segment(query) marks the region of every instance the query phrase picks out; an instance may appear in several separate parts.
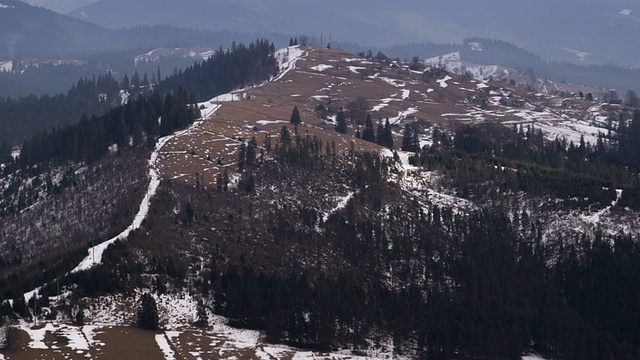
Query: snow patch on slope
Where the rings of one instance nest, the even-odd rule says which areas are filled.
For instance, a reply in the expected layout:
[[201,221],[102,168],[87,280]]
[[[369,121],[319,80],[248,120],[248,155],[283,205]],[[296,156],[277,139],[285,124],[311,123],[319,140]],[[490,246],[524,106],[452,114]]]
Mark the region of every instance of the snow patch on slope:
[[30,339],[28,346],[32,349],[39,349],[44,350],[48,349],[48,348],[44,341],[47,332],[55,332],[56,330],[53,324],[47,323],[44,327],[37,329],[31,329],[26,322],[22,322],[20,328],[20,329],[28,334]]
[[210,100],[210,102],[231,102],[238,101],[242,100],[241,95],[240,95],[233,93],[226,93],[228,94],[223,94],[215,97]]
[[280,73],[271,81],[277,81],[283,78],[287,73],[296,68],[296,62],[306,55],[307,53],[298,46],[292,46],[287,48],[281,49],[276,52],[276,57],[280,71]]
[[13,61],[0,61],[0,72],[11,72],[13,69]]
[[335,207],[324,215],[323,217],[323,221],[326,222],[331,214],[332,214],[340,210],[345,208],[350,200],[354,197],[354,192],[349,192],[348,194],[340,199]]
[[314,66],[309,69],[316,71],[321,72],[330,69],[334,67],[331,65],[320,64],[315,66]]
[[438,82],[441,88],[447,88],[448,86],[447,81],[453,79],[448,75],[443,79],[438,80],[435,82]]

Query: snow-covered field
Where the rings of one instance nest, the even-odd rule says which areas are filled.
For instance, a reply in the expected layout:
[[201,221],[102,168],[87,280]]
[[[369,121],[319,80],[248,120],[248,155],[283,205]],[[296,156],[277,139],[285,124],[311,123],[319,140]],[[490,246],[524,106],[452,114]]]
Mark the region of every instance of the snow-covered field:
[[[133,316],[129,300],[119,296],[102,297],[98,302],[87,299],[85,312],[88,322],[93,323],[98,320],[97,324],[78,326],[67,325],[61,316],[55,321],[40,323],[34,328],[31,323],[21,322],[16,328],[25,333],[28,338],[28,342],[24,351],[28,354],[50,354],[55,358],[77,359],[82,358],[92,358],[119,344],[109,343],[109,339],[116,333],[126,331],[140,341],[156,345],[147,356],[168,359],[194,358],[199,359],[219,358],[258,359],[353,359],[365,360],[386,359],[404,359],[393,355],[392,339],[386,339],[379,347],[374,347],[364,356],[355,356],[348,350],[331,353],[302,350],[286,346],[268,344],[264,342],[264,333],[259,331],[238,329],[226,325],[226,319],[214,315],[209,311],[209,327],[205,329],[195,328],[190,324],[195,320],[197,300],[192,296],[183,293],[172,295],[153,295],[157,302],[163,330],[159,333],[135,330],[135,332],[127,331],[133,322]],[[123,309],[130,309],[126,314],[122,314]]]
[[[147,357],[170,359],[194,358],[199,359],[221,358],[234,359],[346,359],[359,360],[410,359],[410,356],[393,355],[393,343],[391,338],[382,339],[379,344],[364,352],[364,355],[354,355],[352,351],[347,349],[334,352],[321,352],[297,349],[287,346],[264,343],[264,333],[259,331],[238,329],[226,325],[226,319],[209,313],[209,327],[202,329],[188,326],[195,316],[196,299],[186,294],[180,294],[171,296],[154,296],[158,301],[161,320],[165,325],[161,332],[141,331],[131,327],[130,319],[123,321],[118,319],[127,318],[116,314],[106,314],[118,308],[118,298],[104,298],[111,305],[97,317],[105,319],[113,315],[111,324],[72,326],[60,321],[42,323],[36,328],[25,322],[21,322],[17,329],[27,335],[28,341],[24,350],[25,354],[42,354],[48,354],[54,358],[79,359],[98,357],[112,348],[120,345],[108,342],[115,334],[125,332],[132,342],[151,344],[147,351]],[[521,360],[545,360],[534,355],[526,355]],[[181,322],[171,322],[170,317],[181,318]],[[88,316],[97,310],[89,308],[86,312]],[[0,352],[0,360],[4,358]]]

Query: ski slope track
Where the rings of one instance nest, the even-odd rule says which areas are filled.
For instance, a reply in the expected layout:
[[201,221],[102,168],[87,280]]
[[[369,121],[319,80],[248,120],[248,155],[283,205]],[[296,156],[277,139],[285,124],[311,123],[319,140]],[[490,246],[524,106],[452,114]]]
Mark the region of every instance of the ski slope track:
[[[188,133],[199,126],[213,115],[221,106],[219,99],[233,99],[236,95],[236,91],[231,93],[217,96],[208,101],[198,104],[198,106],[205,106],[202,110],[203,117],[186,129],[159,139],[154,150],[149,159],[149,185],[137,212],[131,224],[118,235],[108,240],[90,248],[86,256],[70,273],[75,273],[88,270],[102,263],[102,258],[105,250],[111,245],[119,240],[126,240],[131,232],[140,228],[143,222],[146,218],[149,212],[151,201],[156,192],[161,180],[160,172],[157,168],[156,163],[162,148],[170,141],[174,138]],[[297,46],[287,48],[276,51],[276,56],[281,72],[270,81],[277,81],[281,79],[292,70],[296,68],[296,62],[308,54]],[[25,300],[27,301],[36,295],[41,288],[41,286],[24,294]],[[261,84],[253,87],[258,87],[265,84]]]

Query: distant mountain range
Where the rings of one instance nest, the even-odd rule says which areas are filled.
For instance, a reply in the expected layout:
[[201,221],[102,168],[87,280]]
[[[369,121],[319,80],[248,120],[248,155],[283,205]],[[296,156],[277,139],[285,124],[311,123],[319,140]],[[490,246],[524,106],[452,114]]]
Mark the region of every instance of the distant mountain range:
[[228,46],[233,41],[248,42],[261,35],[268,36],[270,40],[283,44],[285,37],[267,33],[259,34],[248,32],[215,32],[184,28],[180,29],[170,28],[166,26],[139,26],[135,28],[123,30],[107,29],[98,25],[77,19],[40,7],[35,7],[19,0],[0,0],[0,61],[30,58],[79,58],[109,52],[133,49],[152,49],[158,47],[174,47],[207,46],[211,47]]
[[102,50],[123,47],[127,40],[112,37],[112,32],[99,26],[65,16],[46,9],[32,6],[18,0],[2,0],[0,8],[0,59],[8,59],[32,57],[71,57]]
[[95,0],[23,0],[31,5],[35,6],[44,7],[57,12],[62,13],[67,13],[71,11],[80,7],[85,6],[91,3],[95,2]]
[[327,41],[330,33],[336,41],[354,42],[369,46],[383,46],[413,42],[460,43],[464,37],[480,36],[513,42],[548,58],[590,63],[614,63],[627,66],[640,66],[640,49],[633,46],[636,34],[640,31],[640,4],[630,0],[597,1],[593,0],[545,0],[534,2],[499,0],[474,1],[466,0],[453,0],[435,3],[412,0],[399,0],[391,2],[369,2],[365,5],[359,2],[303,0],[245,0],[241,1],[221,0],[187,0],[178,2],[171,0],[101,0],[70,12],[71,16],[111,28],[118,28],[144,25],[169,25],[187,28],[242,31],[265,31],[292,34],[325,35],[323,40]]

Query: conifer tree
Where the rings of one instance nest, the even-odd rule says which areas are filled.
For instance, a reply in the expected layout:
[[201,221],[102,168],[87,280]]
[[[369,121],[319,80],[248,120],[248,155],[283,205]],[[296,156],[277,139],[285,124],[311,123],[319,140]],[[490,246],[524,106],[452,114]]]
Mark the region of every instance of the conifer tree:
[[247,193],[251,193],[254,191],[255,187],[255,181],[252,174],[251,174],[248,179],[247,182],[246,187],[245,189]]
[[375,141],[378,145],[383,146],[384,146],[384,127],[382,123],[382,122],[381,118],[376,131],[376,137]]
[[340,132],[338,133],[346,134],[348,130],[348,127],[345,115],[343,110],[341,108],[336,117],[336,122],[335,131]]
[[130,86],[130,84],[129,79],[127,74],[125,74],[123,78],[121,86],[123,90],[129,90]]
[[218,192],[222,192],[223,188],[223,181],[222,176],[220,173],[217,175],[216,182],[217,190]]
[[393,136],[390,123],[388,117],[385,122],[385,123],[382,135],[381,140],[382,143],[379,145],[386,147],[390,149],[394,149],[394,145]]
[[246,150],[246,159],[245,161],[247,165],[251,165],[255,164],[256,158],[257,141],[255,137],[255,136],[248,142]]
[[228,187],[230,180],[229,175],[226,167],[223,174],[223,189],[225,192],[228,191]]
[[137,314],[138,316],[138,326],[143,329],[150,330],[154,330],[158,329],[158,323],[159,321],[157,308],[155,300],[149,293],[145,293],[141,296]]
[[244,140],[240,146],[238,156],[238,166],[239,170],[242,170],[244,167],[246,160],[246,156],[247,148],[245,143]]
[[370,114],[367,114],[367,116],[364,129],[362,133],[362,139],[366,141],[372,142],[376,142],[375,135],[375,131],[372,120]]
[[419,150],[418,134],[415,124],[407,124],[404,129],[401,150],[405,151],[414,152],[420,151]]
[[298,109],[295,105],[290,119],[290,123],[294,125],[300,125],[301,123],[301,117]]
[[139,76],[138,72],[135,72],[131,79],[131,85],[134,89],[138,90],[141,84],[140,76]]

